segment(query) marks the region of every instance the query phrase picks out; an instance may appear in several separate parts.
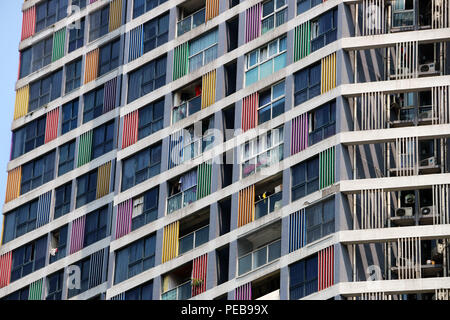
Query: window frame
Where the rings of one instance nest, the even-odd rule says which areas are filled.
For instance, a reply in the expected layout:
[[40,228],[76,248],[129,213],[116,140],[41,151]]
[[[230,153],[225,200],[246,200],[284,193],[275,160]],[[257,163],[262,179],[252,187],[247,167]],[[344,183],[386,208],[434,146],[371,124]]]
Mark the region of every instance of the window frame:
[[[110,11],[110,7],[111,6],[107,5],[89,14],[89,42],[95,41],[96,40],[109,33],[109,23]],[[94,23],[96,14],[97,15],[99,16],[99,25],[97,26],[92,24]]]
[[70,53],[84,46],[85,23],[85,18],[84,17],[76,22],[80,24],[80,28],[79,29],[75,28],[69,30],[69,32],[68,53]]
[[[72,181],[69,182],[56,188],[55,191],[55,200],[54,215],[53,220],[63,216],[71,211],[72,186]],[[57,196],[57,195],[61,190],[63,193],[63,197],[61,202],[60,204],[58,200],[62,198]],[[61,210],[61,213],[58,212]],[[63,209],[66,208],[68,209]]]
[[[262,35],[270,31],[287,22],[288,6],[287,1],[285,0],[269,0],[263,2],[261,8],[261,35]],[[264,5],[268,3],[273,1],[273,8],[272,12],[271,12],[265,16],[264,15]],[[264,21],[270,19],[273,18],[272,27],[266,30],[264,30]],[[281,23],[278,22],[279,18],[279,16],[283,11],[283,16],[284,18]],[[280,1],[284,2],[284,4],[278,7],[278,2],[282,2]]]
[[[95,243],[107,237],[108,235],[108,221],[110,217],[108,205],[100,208],[87,214],[86,216],[84,237],[83,242],[83,247],[86,247]],[[89,224],[89,220],[94,223],[94,229],[89,231],[88,232]]]
[[[23,165],[20,186],[20,196],[27,193],[54,179],[55,169],[55,165],[56,151],[54,150]],[[30,177],[25,177],[26,168],[27,166],[31,167]],[[25,187],[23,186],[29,184],[29,187]],[[39,166],[43,166],[40,170]],[[51,167],[47,167],[48,164]],[[38,171],[38,173],[35,172]]]
[[[78,178],[77,177],[76,198],[76,208],[83,206],[95,200],[96,200],[97,185],[97,181],[98,175],[97,169],[94,170],[83,175]],[[80,183],[84,183],[84,192],[80,194]]]
[[[319,184],[320,174],[320,167],[319,156],[317,155],[306,160],[292,167],[291,172],[291,202],[299,199],[319,190],[320,190]],[[303,172],[304,180],[299,183],[294,184],[294,170],[301,167],[303,166]],[[311,174],[308,168],[311,165],[316,165],[312,162],[317,162],[317,173],[311,179]],[[304,194],[298,197],[294,197],[295,191],[302,187],[306,188]],[[312,191],[308,189],[309,185]],[[314,185],[317,184],[317,186]]]
[[[98,76],[102,76],[117,68],[120,64],[120,49],[121,43],[120,38],[115,39],[104,45],[99,49]],[[105,51],[110,59],[106,59],[106,61],[102,61],[104,60],[103,54]]]
[[73,170],[74,169],[75,155],[75,140],[72,140],[59,147],[58,172],[58,176],[60,176]]
[[[115,124],[114,120],[106,123],[93,129],[93,133],[91,153],[91,160],[95,159],[105,154],[110,151],[114,149],[114,134]],[[100,144],[96,144],[96,136],[98,132],[102,138]],[[97,151],[100,150],[100,152]]]
[[[76,99],[71,101],[67,103],[62,106],[61,127],[61,136],[71,131],[72,130],[77,128],[78,124],[79,101],[79,98]],[[65,116],[66,112],[70,107],[70,114],[71,114],[70,118],[65,120]],[[69,129],[65,129],[66,124],[68,124]]]
[[[62,68],[54,72],[31,83],[30,82],[29,92],[28,113],[37,110],[47,104],[56,99],[60,97],[62,92],[62,82],[63,70]],[[43,92],[44,90],[43,85],[45,81],[49,81],[48,87],[48,92]],[[38,93],[37,97],[33,97],[33,88],[38,88]],[[57,86],[55,89],[55,85]],[[36,104],[36,106],[33,105]]]
[[[164,115],[165,103],[164,99],[160,99],[147,105],[139,109],[138,130],[138,140],[142,139],[162,129],[163,129],[164,125],[163,120],[164,122]],[[152,120],[145,123],[142,116],[145,111],[151,113]],[[155,110],[159,107],[162,109],[161,116],[155,119]],[[151,108],[151,112],[149,111]]]
[[[48,0],[40,3],[36,5],[35,34],[43,30],[59,21],[67,16],[68,0]],[[38,18],[40,8],[43,8],[45,6],[45,15],[42,20]],[[53,15],[49,15],[49,8],[54,8],[55,11]],[[43,22],[43,25],[38,25]],[[54,20],[52,19],[54,15]]]
[[[285,80],[283,80],[270,86],[270,88],[258,93],[258,107],[257,111],[258,119],[258,125],[271,120],[272,119],[284,113],[285,109],[285,98],[286,93]],[[270,106],[270,117],[269,119],[262,122],[260,122],[261,117],[260,116],[260,111],[266,108]],[[283,103],[283,108],[282,112],[274,116],[273,114],[274,104],[278,103],[282,100],[284,100]],[[260,97],[262,93],[265,93],[270,90],[270,94],[271,98],[270,101],[262,105],[260,105],[261,101]],[[275,97],[274,92],[276,87],[281,85],[282,83],[283,85],[283,92],[282,94]]]
[[[143,24],[143,41],[142,39],[143,47],[143,53],[146,53],[160,46],[168,41],[168,34],[170,21],[169,18],[169,13],[167,12]],[[150,30],[152,24],[155,24],[157,29],[153,37],[149,38],[146,38],[147,33],[145,29],[150,27]],[[161,34],[160,25],[162,23],[163,19],[167,19],[167,29]],[[152,47],[147,45],[154,39],[155,45]]]
[[[188,62],[189,72],[193,72],[213,61],[217,59],[218,57],[218,49],[219,37],[218,28],[216,28],[212,30],[207,32],[196,38],[189,41],[189,45]],[[192,55],[190,51],[192,46],[193,46],[192,43],[197,41],[201,42],[203,40],[202,39],[206,38],[211,34],[215,33],[215,42],[206,47],[204,47],[199,51],[193,54]],[[191,59],[202,54],[202,64],[198,66],[191,63]],[[206,56],[206,52],[210,50],[215,47],[216,49],[215,54],[214,54],[212,59],[207,61]]]
[[[83,95],[83,124],[95,119],[103,114],[104,102],[104,86],[102,86],[97,88],[90,91]],[[91,107],[88,103],[88,99],[93,96],[92,100],[93,102]],[[92,116],[90,115],[92,112]],[[89,109],[86,108],[89,107]]]
[[73,61],[65,65],[65,94],[67,94],[75,90],[81,86],[81,79],[82,59],[80,58],[78,59]]

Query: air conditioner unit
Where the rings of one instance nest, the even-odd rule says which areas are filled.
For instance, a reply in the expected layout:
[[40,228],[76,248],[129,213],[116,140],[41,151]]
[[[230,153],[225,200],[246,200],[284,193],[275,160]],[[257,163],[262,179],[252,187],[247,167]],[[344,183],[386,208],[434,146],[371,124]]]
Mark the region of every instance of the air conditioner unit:
[[422,167],[435,166],[437,164],[436,161],[436,157],[432,156],[433,157],[430,157],[420,161],[420,166]]
[[429,63],[420,65],[419,68],[419,75],[421,75],[432,74],[436,72],[435,63],[433,62],[434,63]]
[[420,120],[427,119],[431,119],[432,117],[432,110],[427,110],[429,111],[420,112],[419,114],[419,118]]
[[434,213],[434,206],[427,206],[425,207],[421,207],[420,209],[420,213],[423,215],[429,215]]
[[403,207],[401,208],[397,208],[395,212],[395,215],[398,217],[404,217],[413,216],[413,208],[411,207]]

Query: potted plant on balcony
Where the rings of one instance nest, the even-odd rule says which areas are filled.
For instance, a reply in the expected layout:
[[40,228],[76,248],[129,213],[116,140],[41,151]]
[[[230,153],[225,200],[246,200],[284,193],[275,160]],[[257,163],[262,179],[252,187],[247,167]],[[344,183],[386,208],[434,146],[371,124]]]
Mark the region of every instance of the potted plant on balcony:
[[192,281],[192,286],[195,287],[201,287],[203,285],[204,281],[203,279],[195,278],[193,278]]

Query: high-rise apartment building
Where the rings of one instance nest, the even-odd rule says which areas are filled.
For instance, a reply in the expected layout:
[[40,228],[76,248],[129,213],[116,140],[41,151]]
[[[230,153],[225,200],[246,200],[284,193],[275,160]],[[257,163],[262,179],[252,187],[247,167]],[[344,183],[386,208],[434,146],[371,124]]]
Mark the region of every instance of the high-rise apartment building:
[[0,248],[0,299],[155,299],[231,299],[448,299],[450,284],[450,98],[450,63],[448,54],[450,37],[450,0],[81,0],[26,0],[23,4],[23,20],[11,146]]

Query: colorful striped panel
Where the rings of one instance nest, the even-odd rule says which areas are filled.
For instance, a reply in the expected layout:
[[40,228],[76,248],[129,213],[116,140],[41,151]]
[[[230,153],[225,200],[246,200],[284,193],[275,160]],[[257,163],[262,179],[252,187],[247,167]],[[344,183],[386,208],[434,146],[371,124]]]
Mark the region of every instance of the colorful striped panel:
[[261,3],[259,3],[250,8],[246,10],[246,14],[245,35],[245,43],[249,42],[259,37],[261,32],[261,22],[262,16]]
[[6,191],[5,203],[6,203],[15,199],[20,195],[21,172],[21,167],[18,167],[8,172]]
[[334,53],[326,57],[321,60],[321,94],[322,94],[336,87],[336,53]]
[[96,199],[102,198],[104,196],[110,193],[110,186],[111,164],[111,160],[103,165],[99,167],[98,166],[97,183],[97,188]]
[[83,216],[73,221],[72,224],[71,242],[70,247],[70,254],[77,252],[83,248],[84,241],[84,237],[85,225],[86,215]]
[[216,81],[216,70],[213,70],[208,73],[202,76],[202,87],[201,108],[203,109],[214,104],[215,103]]
[[50,219],[50,211],[51,205],[52,191],[48,191],[47,193],[43,194],[40,196],[38,201],[37,216],[36,227],[38,228],[48,223]]
[[23,12],[22,32],[21,37],[21,41],[22,41],[34,35],[35,31],[36,11],[35,5]]
[[138,138],[138,128],[139,114],[139,110],[137,110],[124,116],[124,124],[122,138],[122,149],[124,149],[131,145],[132,145],[137,142]]
[[110,300],[116,301],[120,301],[125,300],[125,292],[123,292],[113,297],[112,296]]
[[141,25],[129,31],[130,42],[129,51],[128,62],[130,62],[142,56],[143,54],[143,44],[144,32],[143,25]]
[[212,166],[211,161],[208,161],[198,166],[197,187],[197,200],[198,200],[210,194],[211,192],[211,178]]
[[294,39],[294,61],[297,61],[309,55],[311,51],[311,36],[310,21],[308,21],[295,28]]
[[101,250],[96,252],[91,255],[90,260],[89,281],[88,288],[90,289],[95,287],[101,284],[103,279],[103,268],[104,252],[105,248]]
[[53,45],[52,62],[53,62],[63,57],[65,53],[65,46],[66,32],[66,28],[62,28],[64,29],[59,30],[54,33],[53,40]]
[[239,191],[238,212],[238,227],[240,227],[253,221],[254,221],[254,211],[255,189],[254,185]]
[[116,230],[115,239],[117,239],[131,232],[132,221],[133,201],[134,200],[130,199],[118,204],[117,213]]
[[26,86],[21,88],[17,90],[16,94],[15,105],[14,116],[14,120],[15,120],[26,115],[28,111],[29,95],[29,87],[28,85]]
[[291,136],[291,156],[307,148],[308,146],[308,135],[309,137],[308,128],[308,114],[306,113],[292,119]]
[[206,0],[205,13],[205,23],[215,17],[218,16],[219,12],[219,0]]
[[77,167],[79,167],[89,162],[90,162],[91,158],[92,140],[93,136],[93,132],[92,130],[85,133],[80,136],[79,141],[78,158]]
[[59,107],[47,113],[46,118],[45,140],[45,144],[57,138],[58,131],[59,111]]
[[199,257],[198,257],[193,260],[192,273],[192,296],[195,296],[202,293],[206,291],[207,266],[207,260],[208,256],[209,255],[205,254]]
[[42,300],[43,278],[39,280],[30,284],[29,289],[29,293],[28,300]]
[[0,256],[0,288],[2,288],[8,285],[9,285],[10,281],[12,264],[12,251],[9,252],[4,254]]
[[170,136],[169,143],[169,158],[168,163],[169,169],[170,169],[177,166],[183,162],[183,130],[179,130]]
[[252,287],[251,283],[247,283],[235,289],[235,300],[252,300]]
[[90,4],[94,3],[98,0],[90,0],[89,3]]
[[242,105],[242,118],[241,125],[242,129],[244,132],[251,129],[256,127],[257,121],[257,112],[259,101],[259,97],[258,93],[255,93],[243,98]]
[[173,223],[164,227],[163,237],[163,241],[162,264],[178,256],[179,242],[179,220]]
[[85,84],[90,82],[96,79],[98,74],[99,53],[99,48],[96,49],[86,54],[85,71],[85,77],[84,82]]
[[188,71],[188,67],[189,47],[189,43],[187,42],[178,46],[174,49],[173,75],[173,80],[176,80],[186,75]]
[[318,252],[318,291],[328,288],[334,284],[334,246],[332,246],[322,250]]
[[305,219],[306,217],[305,212],[305,208],[293,213],[289,217],[289,253],[297,250],[303,247],[306,243],[306,223]]
[[319,154],[319,188],[321,189],[329,186],[335,183],[335,146],[324,151]]
[[109,19],[109,32],[115,30],[121,26],[122,22],[122,0],[113,0],[110,2]]
[[103,110],[103,114],[115,109],[116,105],[116,101],[117,83],[118,78],[114,78],[105,83],[104,88],[104,99]]

